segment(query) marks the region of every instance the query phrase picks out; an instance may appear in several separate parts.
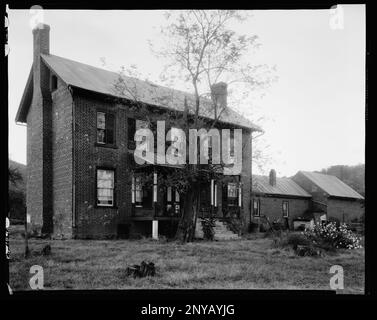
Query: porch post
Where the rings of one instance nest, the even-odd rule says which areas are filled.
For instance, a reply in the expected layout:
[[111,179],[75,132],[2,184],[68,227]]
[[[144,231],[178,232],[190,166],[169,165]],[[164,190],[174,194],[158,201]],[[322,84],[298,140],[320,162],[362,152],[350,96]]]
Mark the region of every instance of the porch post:
[[211,197],[211,208],[210,213],[211,219],[213,214],[214,208],[214,179],[211,179],[210,191]]
[[152,223],[152,237],[154,240],[158,240],[158,220],[153,220]]
[[217,207],[217,183],[215,183],[214,186],[214,206]]
[[243,184],[239,183],[239,191],[238,195],[239,195],[238,199],[238,203],[239,207],[242,207],[242,185]]
[[157,201],[157,172],[154,172],[153,183],[153,199],[154,205]]
[[214,185],[214,204],[215,210],[214,208],[214,213],[217,214],[217,182],[215,182]]
[[132,173],[132,177],[131,194],[131,207],[132,215],[134,215],[135,205],[135,180],[134,173]]
[[157,190],[157,173],[154,169],[153,178],[153,204],[154,214],[154,218],[152,222],[152,238],[156,240],[158,240],[158,220],[156,219],[157,213]]
[[210,190],[211,198],[211,206],[215,205],[214,204],[214,181],[215,180],[211,179],[211,192]]

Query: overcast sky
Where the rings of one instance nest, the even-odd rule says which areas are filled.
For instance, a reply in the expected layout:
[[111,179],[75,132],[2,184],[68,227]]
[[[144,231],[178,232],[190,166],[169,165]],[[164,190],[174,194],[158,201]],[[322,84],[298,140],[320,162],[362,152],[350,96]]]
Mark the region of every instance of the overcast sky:
[[[352,165],[364,162],[365,120],[365,5],[347,5],[337,12],[326,10],[279,10],[253,11],[253,16],[236,29],[241,33],[258,35],[261,47],[254,55],[250,55],[250,61],[275,65],[278,81],[264,93],[263,97],[256,96],[254,101],[245,103],[238,108],[255,108],[255,118],[262,116],[267,117],[261,124],[266,133],[260,139],[270,146],[266,149],[272,160],[265,171],[275,168],[279,176],[290,176],[301,170],[318,170],[336,164]],[[154,57],[149,48],[148,41],[159,42],[158,27],[165,23],[162,11],[79,11],[45,10],[43,20],[50,25],[50,53],[102,68],[101,57],[105,57],[108,69],[116,71],[123,65],[135,64],[142,73],[152,79],[158,79],[164,63]],[[9,157],[16,161],[26,164],[26,127],[15,124],[15,117],[32,63],[32,33],[29,20],[34,16],[27,10],[9,10],[9,17],[9,135]]]

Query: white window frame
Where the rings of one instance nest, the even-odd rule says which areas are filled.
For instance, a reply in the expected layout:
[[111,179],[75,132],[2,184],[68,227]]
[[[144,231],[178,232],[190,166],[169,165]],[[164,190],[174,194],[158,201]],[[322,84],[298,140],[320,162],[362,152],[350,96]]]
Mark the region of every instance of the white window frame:
[[[252,204],[253,204],[252,211],[253,209],[253,216],[256,217],[260,217],[260,199],[258,199],[254,198]],[[255,207],[254,206],[255,202],[257,205],[257,214],[254,213],[255,212],[254,209]]]
[[[289,201],[285,200],[283,200],[282,203],[282,208],[283,218],[289,218]],[[286,213],[285,215],[284,208],[284,204],[286,204]]]
[[[99,141],[98,138],[98,134],[99,136],[98,130],[101,130],[103,133],[105,138],[106,130],[106,113],[101,111],[97,111],[96,116],[96,127],[97,131],[96,142],[99,144],[105,144],[105,141]],[[102,114],[104,118],[104,123],[105,127],[103,128],[99,128],[99,122],[98,124],[99,114]]]
[[[96,173],[96,205],[99,207],[114,207],[115,205],[115,170],[113,169],[97,168]],[[98,175],[99,171],[107,171],[112,172],[112,188],[99,188],[98,185],[98,180],[99,182]],[[112,200],[111,198],[112,203],[99,203],[99,195],[98,190],[101,189],[107,189],[112,190]]]

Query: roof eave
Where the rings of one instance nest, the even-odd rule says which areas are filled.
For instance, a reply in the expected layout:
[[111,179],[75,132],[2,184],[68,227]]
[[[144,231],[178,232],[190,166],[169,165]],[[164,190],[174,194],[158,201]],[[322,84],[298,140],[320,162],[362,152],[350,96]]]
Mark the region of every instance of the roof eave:
[[265,132],[261,127],[257,125],[253,125],[252,129],[251,127],[252,132],[256,132],[265,133]]
[[[84,88],[83,88],[79,86],[67,83],[66,83],[68,86],[75,90],[77,90],[83,92],[90,92],[98,94],[98,96],[107,97],[108,97],[117,101],[121,102],[132,101],[132,99],[125,97],[118,96],[114,94],[104,93]],[[265,132],[258,126],[253,124],[250,127],[227,121],[226,121],[219,119],[218,121],[221,123],[228,124],[249,130],[253,132]],[[174,109],[167,107],[163,107],[163,106],[146,103],[152,107],[157,108],[159,108],[163,110],[171,110],[175,111]],[[204,119],[214,121],[214,119],[204,116],[200,116]],[[49,64],[49,68],[53,69]]]
[[33,65],[32,65],[26,84],[20,103],[15,119],[16,123],[25,123],[28,121],[26,121],[28,110],[30,106],[33,92]]
[[360,195],[360,197],[353,197],[341,196],[333,195],[329,195],[328,198],[335,199],[344,200],[348,200],[353,201],[360,200],[362,201],[366,199]]
[[312,198],[312,196],[310,195],[304,195],[288,194],[276,193],[272,193],[257,191],[252,191],[252,193],[258,195],[269,196],[274,197],[274,196],[278,197],[282,197],[299,198]]

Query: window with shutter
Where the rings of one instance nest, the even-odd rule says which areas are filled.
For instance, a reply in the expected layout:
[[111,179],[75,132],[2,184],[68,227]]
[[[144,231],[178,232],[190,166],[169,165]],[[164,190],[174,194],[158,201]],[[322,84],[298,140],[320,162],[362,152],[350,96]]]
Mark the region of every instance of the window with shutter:
[[115,128],[115,119],[113,114],[106,114],[106,131],[105,140],[107,144],[114,144],[115,141],[114,136],[115,136],[114,132]]
[[128,149],[133,150],[135,149],[135,144],[134,137],[136,130],[136,120],[133,118],[128,118],[127,122],[128,128]]
[[97,143],[102,144],[114,144],[115,142],[115,118],[114,114],[102,112],[97,112]]

